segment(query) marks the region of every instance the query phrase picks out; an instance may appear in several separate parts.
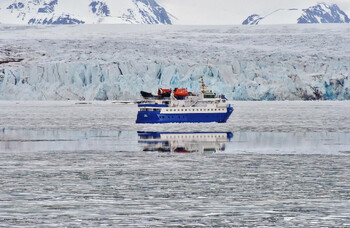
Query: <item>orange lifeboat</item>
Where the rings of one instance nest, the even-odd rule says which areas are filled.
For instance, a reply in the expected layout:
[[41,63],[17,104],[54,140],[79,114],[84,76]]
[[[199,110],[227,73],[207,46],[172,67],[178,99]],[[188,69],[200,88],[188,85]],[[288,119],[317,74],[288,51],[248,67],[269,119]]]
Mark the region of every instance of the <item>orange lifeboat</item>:
[[165,89],[159,88],[158,91],[158,95],[166,94],[167,93],[171,93],[171,89]]
[[177,97],[184,97],[188,96],[188,91],[185,89],[180,89],[176,88],[174,92],[174,96]]
[[170,97],[171,93],[171,89],[164,89],[160,88],[159,90],[158,88],[158,96],[163,97],[163,98],[166,97]]

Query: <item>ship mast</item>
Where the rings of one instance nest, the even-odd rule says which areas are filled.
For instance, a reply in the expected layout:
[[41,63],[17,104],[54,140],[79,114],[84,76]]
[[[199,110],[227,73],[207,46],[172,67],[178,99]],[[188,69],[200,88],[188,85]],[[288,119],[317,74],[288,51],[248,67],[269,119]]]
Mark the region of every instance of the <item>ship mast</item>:
[[201,92],[204,93],[209,92],[206,90],[207,88],[205,85],[204,80],[202,75],[201,77]]

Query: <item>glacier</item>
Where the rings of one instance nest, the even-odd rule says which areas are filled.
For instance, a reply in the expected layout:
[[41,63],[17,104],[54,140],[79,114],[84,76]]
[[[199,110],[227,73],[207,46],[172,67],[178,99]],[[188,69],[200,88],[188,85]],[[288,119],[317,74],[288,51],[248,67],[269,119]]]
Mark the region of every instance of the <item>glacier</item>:
[[132,100],[139,99],[141,90],[155,92],[160,88],[186,88],[192,91],[200,91],[200,77],[203,76],[207,86],[218,94],[225,94],[228,99],[237,100],[350,100],[350,94],[350,26],[346,24],[321,25],[268,25],[256,27],[238,26],[158,26],[136,25],[93,25],[47,26],[0,25],[0,100]]

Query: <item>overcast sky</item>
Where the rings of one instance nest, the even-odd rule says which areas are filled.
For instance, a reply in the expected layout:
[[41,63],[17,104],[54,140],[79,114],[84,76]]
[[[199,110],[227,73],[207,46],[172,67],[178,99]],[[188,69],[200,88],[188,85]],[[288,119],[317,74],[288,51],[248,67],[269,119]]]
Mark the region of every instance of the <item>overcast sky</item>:
[[254,13],[264,15],[281,8],[297,8],[302,9],[307,8],[316,4],[319,2],[325,2],[328,4],[337,4],[350,18],[350,0],[327,0],[323,1],[315,0],[158,0],[156,1],[166,8],[168,12],[179,18],[175,23],[180,24],[239,24],[250,15]]

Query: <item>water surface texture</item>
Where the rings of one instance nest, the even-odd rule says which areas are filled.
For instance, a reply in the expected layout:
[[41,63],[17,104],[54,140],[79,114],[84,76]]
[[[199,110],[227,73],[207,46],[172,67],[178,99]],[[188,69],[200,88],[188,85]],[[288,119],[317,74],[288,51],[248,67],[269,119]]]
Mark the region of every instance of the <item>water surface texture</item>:
[[350,106],[348,102],[237,102],[235,111],[227,124],[195,124],[135,125],[137,108],[131,104],[95,103],[89,104],[69,102],[0,102],[0,226],[35,227],[39,226],[86,227],[106,226],[151,227],[177,226],[212,227],[345,227],[350,226],[350,127]]

